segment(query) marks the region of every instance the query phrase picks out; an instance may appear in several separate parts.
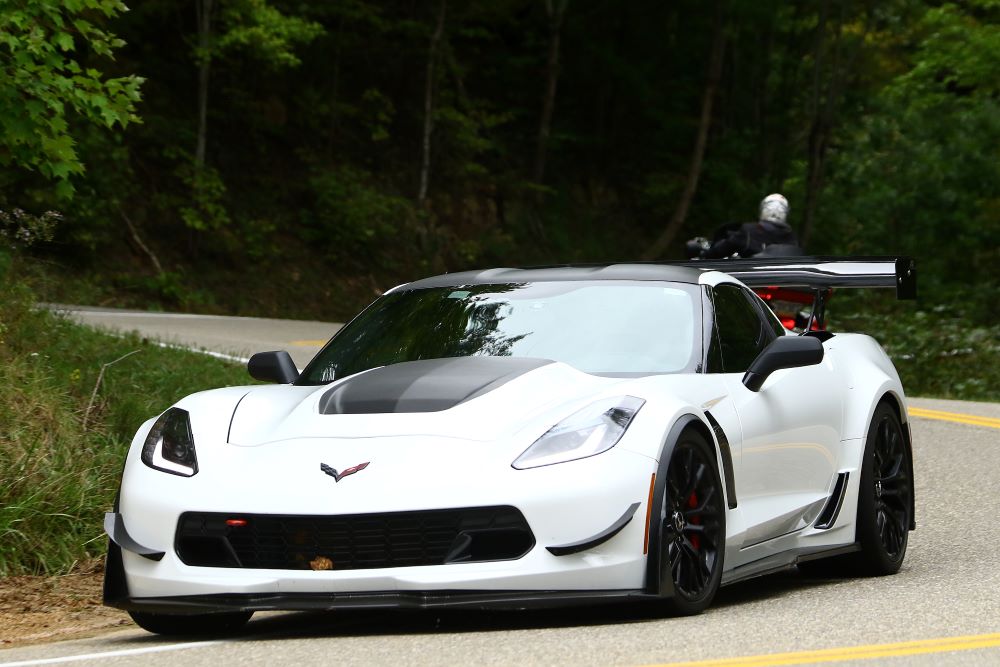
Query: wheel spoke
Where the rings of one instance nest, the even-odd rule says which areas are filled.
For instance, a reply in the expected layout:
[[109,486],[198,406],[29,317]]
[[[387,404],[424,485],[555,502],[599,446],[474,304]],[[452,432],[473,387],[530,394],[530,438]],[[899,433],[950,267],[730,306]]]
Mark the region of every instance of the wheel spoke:
[[676,504],[677,500],[681,497],[680,488],[675,475],[672,470],[670,475],[668,473],[667,484],[668,487],[665,501],[669,501],[674,504]]
[[908,510],[901,510],[898,508],[894,508],[889,505],[885,505],[884,510],[888,516],[897,527],[908,529]]
[[893,455],[888,461],[888,465],[877,471],[878,475],[878,479],[883,480],[892,479],[902,473],[903,456],[901,452]]
[[879,534],[883,545],[890,556],[895,556],[899,551],[903,542],[903,536],[908,527],[905,524],[906,519],[905,515],[891,510],[885,506],[881,506],[877,511],[876,522],[879,528]]
[[688,484],[683,494],[683,499],[685,500],[690,497],[695,490],[699,486],[706,471],[706,467],[704,463],[698,462],[697,467],[693,472],[690,479],[688,480]]
[[700,564],[700,558],[698,552],[686,538],[681,544],[691,581],[694,586],[689,592],[695,592],[700,590],[707,582]]
[[680,587],[680,583],[683,575],[682,566],[683,565],[681,555],[679,549],[675,549],[671,557],[671,572],[673,580],[678,587]]
[[704,515],[709,516],[713,513],[714,496],[716,491],[714,487],[709,487],[707,490],[703,491],[700,498],[701,502],[699,506],[685,510],[684,513],[685,518],[690,518],[695,516]]
[[894,556],[898,553],[902,543],[901,533],[899,525],[888,517],[884,517],[883,528],[881,533],[883,542],[887,552],[890,556]]

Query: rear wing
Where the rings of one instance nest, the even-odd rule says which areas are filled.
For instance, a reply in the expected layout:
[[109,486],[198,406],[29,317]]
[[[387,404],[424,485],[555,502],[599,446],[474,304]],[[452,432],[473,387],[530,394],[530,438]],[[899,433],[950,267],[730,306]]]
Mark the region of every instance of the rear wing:
[[896,288],[897,299],[916,299],[916,273],[914,260],[909,257],[862,257],[795,256],[782,257],[712,260],[695,260],[671,263],[706,270],[714,270],[730,274],[751,288],[778,287],[797,287],[817,291],[823,291],[833,288]]

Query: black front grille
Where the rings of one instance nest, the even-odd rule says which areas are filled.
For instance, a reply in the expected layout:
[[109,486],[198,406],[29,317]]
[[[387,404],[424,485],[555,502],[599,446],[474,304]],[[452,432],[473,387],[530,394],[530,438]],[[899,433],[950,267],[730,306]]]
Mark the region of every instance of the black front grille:
[[344,570],[399,567],[516,559],[527,553],[534,545],[534,538],[521,512],[512,506],[347,515],[281,515],[204,513],[190,512],[180,515],[175,549],[184,564],[199,566],[300,570]]

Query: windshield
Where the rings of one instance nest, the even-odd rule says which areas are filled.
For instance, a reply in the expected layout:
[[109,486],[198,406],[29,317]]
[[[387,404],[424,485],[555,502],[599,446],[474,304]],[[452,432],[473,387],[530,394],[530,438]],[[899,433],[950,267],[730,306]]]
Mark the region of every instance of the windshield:
[[541,358],[565,363],[591,374],[650,374],[679,372],[691,368],[695,355],[696,325],[700,320],[698,293],[694,285],[660,282],[616,281],[584,282],[562,281],[519,284],[499,284],[405,290],[386,294],[340,331],[306,368],[299,381],[300,385],[324,383],[369,369],[406,361],[471,356],[503,356]]

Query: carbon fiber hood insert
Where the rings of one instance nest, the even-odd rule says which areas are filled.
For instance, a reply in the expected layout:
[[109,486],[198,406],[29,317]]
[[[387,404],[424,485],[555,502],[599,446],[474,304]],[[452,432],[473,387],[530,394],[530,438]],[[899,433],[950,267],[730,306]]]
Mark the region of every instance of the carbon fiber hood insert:
[[338,383],[321,397],[318,408],[321,415],[436,412],[445,410],[489,392],[522,375],[553,362],[545,359],[506,357],[458,357],[406,362],[385,366],[349,377]]

